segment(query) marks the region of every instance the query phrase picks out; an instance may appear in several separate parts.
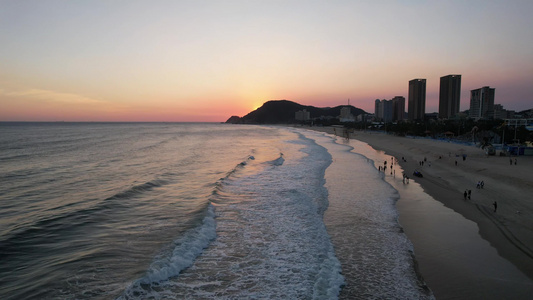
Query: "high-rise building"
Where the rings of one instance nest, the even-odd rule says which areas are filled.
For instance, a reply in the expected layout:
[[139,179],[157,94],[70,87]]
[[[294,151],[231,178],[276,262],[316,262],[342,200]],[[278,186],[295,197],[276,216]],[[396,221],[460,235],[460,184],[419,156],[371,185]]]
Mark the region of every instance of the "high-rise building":
[[383,117],[382,120],[384,122],[392,122],[393,120],[393,102],[390,100],[382,100],[381,104],[382,104]]
[[414,79],[409,82],[408,107],[408,120],[423,120],[425,115],[426,90],[426,79]]
[[393,109],[393,121],[400,121],[404,120],[405,110],[405,97],[401,96],[397,96],[392,99]]
[[397,96],[390,100],[381,100],[377,99],[375,102],[375,119],[378,121],[389,122],[393,122],[404,119],[405,105],[405,98],[401,96]]
[[488,86],[471,91],[469,117],[477,120],[480,119],[492,119],[494,116],[494,107],[495,89]]
[[376,121],[380,121],[383,117],[383,115],[381,101],[380,99],[376,99],[375,102],[375,113],[374,113]]
[[453,117],[459,112],[460,108],[461,81],[461,75],[448,75],[440,78],[439,110],[439,118],[443,119],[447,119]]

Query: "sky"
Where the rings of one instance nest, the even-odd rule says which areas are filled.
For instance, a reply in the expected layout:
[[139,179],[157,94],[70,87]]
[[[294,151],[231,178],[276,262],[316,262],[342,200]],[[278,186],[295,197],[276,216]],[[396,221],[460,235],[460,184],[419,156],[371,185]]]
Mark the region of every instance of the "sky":
[[33,0],[0,0],[0,121],[108,121],[223,122],[232,115],[243,116],[270,100],[286,99],[305,105],[328,107],[351,104],[373,114],[375,99],[390,99],[396,96],[408,97],[408,81],[417,78],[427,78],[426,113],[437,112],[440,77],[451,74],[462,74],[461,111],[469,108],[470,90],[488,86],[495,88],[495,103],[516,111],[533,108],[533,0],[430,1],[418,0],[284,1],[270,0],[183,1],[79,0],[75,1]]

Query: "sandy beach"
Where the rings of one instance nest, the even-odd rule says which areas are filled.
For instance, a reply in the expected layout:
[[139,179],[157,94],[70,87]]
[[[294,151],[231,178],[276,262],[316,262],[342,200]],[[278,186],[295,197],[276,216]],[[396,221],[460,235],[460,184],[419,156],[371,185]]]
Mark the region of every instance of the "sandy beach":
[[[454,291],[452,280],[459,274],[444,274],[458,272],[457,268],[449,271],[446,265],[451,262],[441,240],[439,246],[432,246],[432,237],[424,233],[424,226],[434,226],[433,234],[442,232],[448,237],[450,245],[454,243],[459,250],[447,250],[465,252],[452,257],[463,268],[461,276],[473,282],[471,290],[481,298],[499,299],[503,295],[527,299],[526,293],[532,292],[533,276],[533,203],[530,199],[533,194],[533,177],[531,173],[533,166],[533,157],[517,157],[513,157],[487,156],[483,149],[444,141],[393,136],[382,133],[356,131],[349,137],[363,142],[396,158],[404,172],[428,194],[448,208],[456,212],[449,216],[440,219],[441,224],[435,224],[437,216],[432,220],[431,214],[450,215],[438,207],[429,207],[425,199],[409,199],[419,197],[402,188],[401,174],[396,174],[396,178],[392,184],[400,182],[396,187],[402,196],[397,205],[400,215],[400,222],[409,238],[413,242],[422,273],[437,298],[457,298],[458,293],[469,299],[467,287]],[[482,279],[485,266],[498,274],[498,282],[509,281],[501,285],[501,295],[484,295],[489,297],[481,297],[485,286],[494,284],[494,278],[487,280],[484,284]],[[485,261],[491,259],[491,255],[484,256],[484,250],[476,250],[478,246],[482,249],[495,247],[498,255],[514,265],[501,267],[499,264]],[[492,246],[470,245],[471,233],[462,233],[462,227],[472,227],[471,232],[477,233]],[[326,127],[308,128],[334,134],[334,129]],[[413,177],[413,170],[418,170],[423,174],[423,178]],[[458,214],[471,222],[463,223],[457,218]],[[470,197],[464,197],[464,191],[471,191]],[[478,273],[473,273],[468,269],[476,268]],[[497,202],[497,208],[494,212],[494,202]],[[481,260],[476,265],[472,262],[476,260]],[[483,186],[477,187],[482,180]],[[430,221],[424,224],[424,218]],[[513,271],[515,266],[519,271]]]

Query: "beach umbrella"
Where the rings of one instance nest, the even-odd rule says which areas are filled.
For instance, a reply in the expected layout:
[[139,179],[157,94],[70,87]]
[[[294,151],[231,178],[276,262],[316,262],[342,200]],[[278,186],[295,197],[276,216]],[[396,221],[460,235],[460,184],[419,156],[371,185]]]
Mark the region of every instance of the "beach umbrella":
[[446,136],[454,136],[454,133],[450,131],[448,131],[444,133]]

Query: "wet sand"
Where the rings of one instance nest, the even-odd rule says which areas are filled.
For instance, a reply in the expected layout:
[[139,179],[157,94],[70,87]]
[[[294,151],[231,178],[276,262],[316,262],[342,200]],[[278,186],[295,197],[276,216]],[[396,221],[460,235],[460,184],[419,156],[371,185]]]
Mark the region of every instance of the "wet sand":
[[[364,147],[365,143],[397,158],[401,167],[411,179],[409,184],[404,185],[400,169],[396,175],[386,174],[385,179],[399,191],[401,199],[396,203],[400,214],[400,222],[414,246],[421,274],[438,299],[531,299],[533,292],[533,203],[530,199],[533,194],[533,157],[517,157],[517,165],[509,163],[509,157],[487,156],[483,150],[475,147],[433,140],[390,136],[382,133],[355,132],[351,137],[353,147]],[[423,178],[413,178],[412,173],[416,169],[423,173]],[[332,128],[310,128],[310,129],[334,133]],[[471,190],[471,198],[465,200],[463,194],[465,190]],[[477,188],[477,181],[484,181],[484,188]],[[492,204],[495,200],[499,204],[496,213]],[[380,159],[389,157],[376,158],[376,167],[382,164]],[[353,142],[355,138],[363,143]]]

